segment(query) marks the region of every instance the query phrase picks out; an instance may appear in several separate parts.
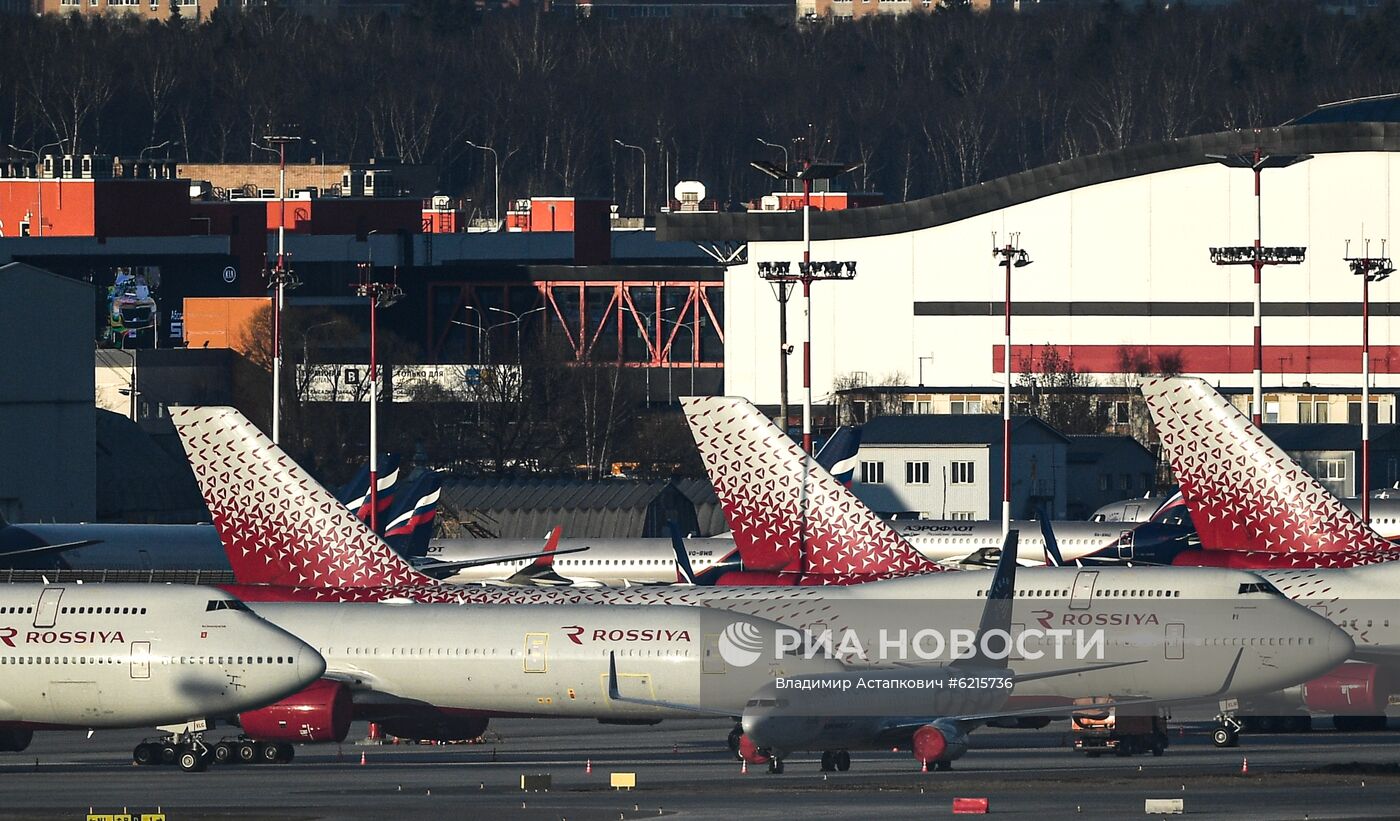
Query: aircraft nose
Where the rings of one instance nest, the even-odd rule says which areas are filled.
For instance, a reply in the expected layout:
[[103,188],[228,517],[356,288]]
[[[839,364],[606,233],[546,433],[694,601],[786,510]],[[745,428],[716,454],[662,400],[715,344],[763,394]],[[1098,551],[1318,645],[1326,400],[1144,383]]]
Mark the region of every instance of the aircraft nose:
[[308,645],[303,644],[297,653],[297,661],[296,668],[301,684],[308,684],[318,679],[325,673],[327,666],[325,659],[318,651]]
[[1326,647],[1330,666],[1336,666],[1350,658],[1355,652],[1355,642],[1347,633],[1335,625],[1329,623],[1330,628],[1326,642]]

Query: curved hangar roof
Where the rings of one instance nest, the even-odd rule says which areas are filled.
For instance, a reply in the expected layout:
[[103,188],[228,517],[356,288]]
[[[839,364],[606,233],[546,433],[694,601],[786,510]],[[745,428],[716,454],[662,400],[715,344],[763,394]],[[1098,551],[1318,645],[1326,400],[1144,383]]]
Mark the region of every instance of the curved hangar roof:
[[[827,240],[896,234],[938,226],[1069,190],[1127,178],[1210,163],[1206,155],[1248,153],[1260,144],[1265,153],[1310,154],[1373,151],[1400,151],[1400,122],[1328,122],[1251,130],[1232,130],[1157,142],[1051,164],[935,196],[895,204],[837,211],[815,211],[811,216],[813,239]],[[801,237],[801,212],[722,212],[714,213],[662,213],[658,219],[658,238],[664,241],[799,241]],[[1389,98],[1370,98],[1321,107],[1300,120],[1327,112],[1340,118],[1347,105],[1381,103]],[[1400,100],[1386,103],[1400,110]],[[1362,115],[1363,109],[1350,109],[1353,115]]]

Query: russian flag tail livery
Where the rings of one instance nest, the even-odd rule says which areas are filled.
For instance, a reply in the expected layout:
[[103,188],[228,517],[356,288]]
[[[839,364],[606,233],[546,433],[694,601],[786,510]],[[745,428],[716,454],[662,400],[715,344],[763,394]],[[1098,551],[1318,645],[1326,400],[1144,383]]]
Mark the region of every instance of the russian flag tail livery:
[[[401,460],[400,454],[384,453],[379,460],[377,486],[378,517],[382,533],[384,523],[389,519],[389,511],[395,500],[395,491],[398,485],[399,471]],[[336,497],[350,509],[362,522],[369,523],[370,518],[369,466],[365,465],[357,473],[352,480],[337,492]]]
[[849,488],[852,482],[854,471],[858,463],[858,454],[861,438],[861,430],[848,426],[840,426],[826,441],[816,456],[817,462],[843,486]]
[[384,540],[401,556],[418,557],[426,556],[430,541],[433,535],[438,502],[441,494],[441,477],[436,471],[426,471],[410,485],[396,493],[398,504],[386,517],[388,523],[384,529]]
[[776,571],[804,577],[807,583],[870,580],[936,572],[942,569],[922,556],[822,468],[745,399],[729,397],[685,397],[682,401],[699,453],[729,521],[745,571]]
[[229,407],[171,408],[174,423],[239,584],[317,587],[374,587],[407,584],[433,585],[437,582],[417,572],[358,520],[353,513],[266,437],[237,410]]
[[1264,552],[1278,554],[1339,554],[1326,563],[1334,566],[1339,555],[1349,556],[1351,565],[1397,556],[1397,548],[1373,531],[1259,430],[1246,417],[1208,384],[1197,378],[1175,377],[1147,381],[1142,391],[1204,548]]

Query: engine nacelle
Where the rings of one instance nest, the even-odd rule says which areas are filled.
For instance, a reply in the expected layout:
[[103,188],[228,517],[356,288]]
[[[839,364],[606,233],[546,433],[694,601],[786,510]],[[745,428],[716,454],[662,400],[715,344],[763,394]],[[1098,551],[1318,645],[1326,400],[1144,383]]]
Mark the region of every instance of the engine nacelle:
[[401,738],[417,740],[448,741],[470,741],[478,738],[486,731],[490,717],[467,714],[453,714],[434,711],[420,714],[390,717],[377,722],[385,733]]
[[764,765],[769,762],[770,757],[759,750],[751,739],[746,734],[740,736],[739,741],[738,750],[739,756],[752,765]]
[[0,731],[0,752],[19,752],[25,750],[33,740],[33,731],[28,729],[6,729]]
[[307,742],[341,742],[346,738],[352,719],[353,709],[351,693],[343,683],[320,679],[299,692],[261,709],[239,714],[239,722],[247,736],[264,741]]
[[1376,665],[1362,662],[1347,662],[1324,675],[1302,685],[1303,704],[1311,711],[1321,713],[1364,715],[1379,715],[1384,713],[1388,704],[1390,689],[1389,682]]
[[959,731],[953,726],[934,723],[923,726],[914,733],[912,748],[915,759],[925,763],[956,760],[964,755],[969,747],[967,734]]

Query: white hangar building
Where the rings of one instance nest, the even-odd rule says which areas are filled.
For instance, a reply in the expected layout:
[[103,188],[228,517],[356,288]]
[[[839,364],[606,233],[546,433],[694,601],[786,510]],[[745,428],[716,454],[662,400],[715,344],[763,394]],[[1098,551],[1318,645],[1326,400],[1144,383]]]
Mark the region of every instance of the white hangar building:
[[[854,281],[819,282],[813,285],[813,381],[818,403],[827,399],[837,378],[861,373],[870,384],[1000,386],[1004,273],[991,249],[1015,231],[1034,264],[1013,270],[1013,369],[1038,360],[1049,346],[1106,385],[1121,370],[1122,355],[1179,356],[1183,371],[1229,387],[1252,386],[1254,290],[1251,265],[1213,265],[1210,246],[1252,246],[1257,229],[1252,171],[1224,167],[1206,156],[1252,153],[1313,155],[1307,162],[1263,172],[1263,241],[1266,246],[1307,246],[1304,264],[1264,268],[1264,386],[1360,387],[1361,283],[1342,258],[1363,253],[1363,236],[1379,256],[1381,239],[1400,239],[1400,120],[1393,97],[1325,106],[1290,125],[1259,131],[1230,131],[1183,138],[1067,161],[929,198],[878,207],[813,213],[813,261],[856,261],[859,270]],[[747,244],[747,261],[727,270],[725,391],[765,404],[778,403],[778,310],[772,287],[757,276],[759,262],[801,260],[801,212],[664,213],[659,226],[661,239]],[[1371,286],[1373,384],[1400,388],[1400,318],[1392,304],[1394,278]],[[801,405],[801,288],[789,303],[790,387],[792,403]]]

